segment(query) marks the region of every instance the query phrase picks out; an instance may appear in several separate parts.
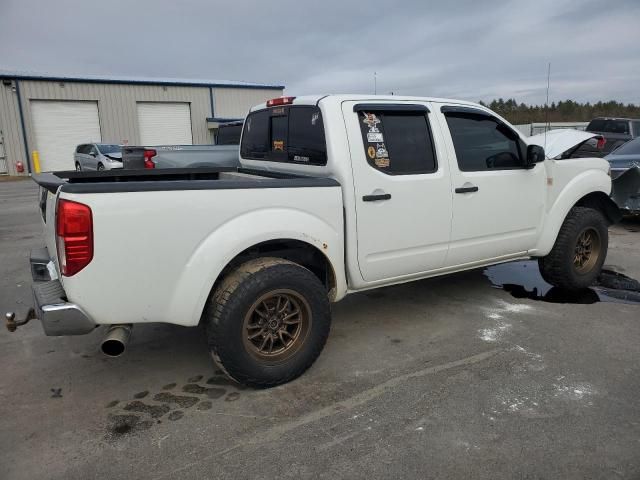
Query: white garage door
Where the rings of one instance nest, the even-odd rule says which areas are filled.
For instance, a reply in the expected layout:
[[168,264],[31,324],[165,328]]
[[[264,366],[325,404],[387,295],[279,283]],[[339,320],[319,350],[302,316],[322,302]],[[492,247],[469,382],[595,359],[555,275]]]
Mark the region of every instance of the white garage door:
[[152,103],[140,102],[138,105],[138,119],[142,145],[192,145],[191,115],[189,103]]
[[83,101],[53,101],[31,100],[31,110],[35,136],[36,148],[39,152],[42,171],[74,170],[74,152],[78,144],[97,142],[101,142],[101,135],[97,102]]

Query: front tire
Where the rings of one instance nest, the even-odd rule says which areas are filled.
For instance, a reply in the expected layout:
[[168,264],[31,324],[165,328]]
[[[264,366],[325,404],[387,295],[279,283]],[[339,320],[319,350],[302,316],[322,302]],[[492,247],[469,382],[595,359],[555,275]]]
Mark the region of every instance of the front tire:
[[553,248],[547,256],[538,260],[541,274],[545,281],[554,286],[570,290],[576,290],[583,289],[593,284],[599,275],[606,257],[608,248],[608,223],[600,211],[584,207],[574,207],[567,216],[561,228]]
[[244,385],[259,388],[268,388],[289,382],[304,373],[315,361],[325,345],[330,329],[331,318],[327,290],[311,271],[295,263],[279,258],[260,258],[246,262],[225,277],[210,298],[203,314],[209,347],[213,360],[232,379]]
[[105,169],[104,165],[101,163],[100,162],[97,166],[97,171],[104,171]]

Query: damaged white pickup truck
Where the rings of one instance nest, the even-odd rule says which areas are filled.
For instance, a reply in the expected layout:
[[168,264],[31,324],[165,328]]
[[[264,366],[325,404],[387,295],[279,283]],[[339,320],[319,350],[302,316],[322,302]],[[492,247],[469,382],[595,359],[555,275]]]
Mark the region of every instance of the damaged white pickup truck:
[[252,387],[270,387],[293,380],[310,367],[322,350],[330,331],[330,304],[350,293],[528,257],[538,257],[543,276],[550,284],[570,289],[586,288],[597,277],[607,253],[609,223],[619,220],[619,210],[612,201],[608,162],[600,158],[559,159],[522,135],[498,115],[477,104],[443,99],[365,96],[328,96],[320,97],[282,97],[252,108],[247,117],[241,139],[239,168],[55,173],[34,176],[40,186],[46,248],[32,253],[35,309],[22,320],[8,313],[8,326],[13,330],[32,316],[40,319],[47,335],[87,334],[100,326],[108,326],[102,349],[113,356],[122,352],[134,324],[160,321],[185,326],[205,325],[212,358],[232,379]]

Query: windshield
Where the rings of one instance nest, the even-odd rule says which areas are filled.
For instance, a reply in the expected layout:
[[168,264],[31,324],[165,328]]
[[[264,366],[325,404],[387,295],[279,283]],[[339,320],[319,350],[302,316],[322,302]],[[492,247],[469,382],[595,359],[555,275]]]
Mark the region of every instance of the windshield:
[[97,146],[99,150],[102,154],[106,154],[121,153],[121,146],[117,145],[103,144],[99,144],[101,145],[97,145]]
[[612,153],[616,155],[640,155],[640,138],[637,138],[624,144],[617,149]]

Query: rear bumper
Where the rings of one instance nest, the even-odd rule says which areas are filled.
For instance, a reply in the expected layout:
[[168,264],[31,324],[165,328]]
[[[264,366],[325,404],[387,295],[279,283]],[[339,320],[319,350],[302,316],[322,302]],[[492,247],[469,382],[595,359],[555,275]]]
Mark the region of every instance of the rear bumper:
[[51,277],[56,275],[45,248],[32,251],[31,258],[31,269],[34,282],[32,288],[33,292],[35,316],[41,321],[46,336],[80,335],[89,333],[97,327],[95,323],[80,306],[67,301],[67,296],[59,279]]

